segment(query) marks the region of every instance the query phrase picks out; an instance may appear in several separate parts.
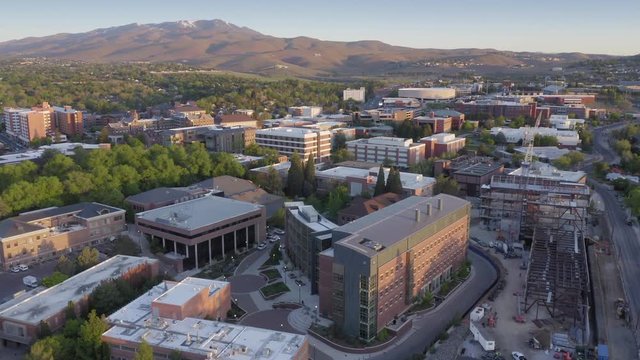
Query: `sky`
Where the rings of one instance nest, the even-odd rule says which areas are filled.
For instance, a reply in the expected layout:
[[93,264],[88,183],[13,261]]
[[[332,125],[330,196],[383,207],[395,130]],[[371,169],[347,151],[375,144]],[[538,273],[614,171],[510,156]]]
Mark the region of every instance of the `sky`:
[[152,23],[181,20],[220,19],[270,35],[281,37],[305,36],[334,41],[379,40],[390,44],[420,48],[492,48],[500,50],[553,52],[577,52],[619,55],[640,54],[640,0],[538,0],[534,1],[502,0],[404,0],[400,1],[360,0],[232,0],[110,0],[98,1],[76,0],[3,0],[0,11],[3,15],[0,24],[0,41],[65,32],[82,32],[94,29],[134,23]]

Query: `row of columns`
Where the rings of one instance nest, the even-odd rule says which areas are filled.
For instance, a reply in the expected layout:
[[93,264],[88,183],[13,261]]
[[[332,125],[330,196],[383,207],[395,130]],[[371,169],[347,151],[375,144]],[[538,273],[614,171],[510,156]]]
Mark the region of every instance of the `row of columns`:
[[[198,243],[194,245],[195,252],[194,256],[195,262],[195,266],[197,270],[199,268],[198,257]],[[212,247],[211,243],[213,239],[207,240],[208,244],[209,259],[209,263],[211,263],[213,258],[212,255]],[[249,229],[248,225],[245,229],[245,240],[246,248],[249,249]],[[238,229],[233,231],[234,239],[234,253],[237,253],[237,233]],[[223,256],[225,253],[225,236],[226,234],[220,236],[221,240],[222,252]],[[254,224],[255,230],[256,243],[258,243],[260,238],[259,235],[259,227]],[[185,255],[188,259],[189,255],[189,246],[185,244]],[[177,255],[177,242],[173,240],[173,250]],[[161,238],[163,247],[166,249],[165,238]]]

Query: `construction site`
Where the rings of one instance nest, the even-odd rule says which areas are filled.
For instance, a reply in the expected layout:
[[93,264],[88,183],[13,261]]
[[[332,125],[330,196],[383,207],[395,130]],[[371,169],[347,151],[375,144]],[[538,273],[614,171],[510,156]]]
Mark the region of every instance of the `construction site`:
[[560,171],[546,164],[532,163],[528,171],[522,168],[505,175],[494,176],[481,196],[481,220],[488,230],[496,231],[496,247],[509,256],[522,247],[530,247],[529,257],[523,256],[521,269],[526,270],[525,287],[519,299],[519,305],[527,318],[534,320],[541,318],[541,311],[547,312],[547,316],[565,325],[570,339],[575,345],[583,345],[589,342],[589,325],[588,320],[589,278],[587,267],[585,239],[591,188],[584,184],[585,176],[583,172]]

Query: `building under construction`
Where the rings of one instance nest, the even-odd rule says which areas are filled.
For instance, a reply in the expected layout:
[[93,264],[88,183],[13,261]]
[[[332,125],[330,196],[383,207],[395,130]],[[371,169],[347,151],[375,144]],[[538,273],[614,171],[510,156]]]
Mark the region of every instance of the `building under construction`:
[[585,184],[586,176],[584,172],[560,171],[546,164],[534,163],[526,176],[521,168],[506,175],[493,176],[490,185],[485,188],[482,197],[482,216],[484,223],[488,228],[498,231],[498,236],[508,244],[519,242],[531,246],[528,264],[524,302],[525,311],[537,317],[541,309],[557,320],[571,322],[564,324],[572,330],[572,337],[579,343],[586,341],[589,281],[587,268],[586,251],[584,239],[590,198],[590,188]]

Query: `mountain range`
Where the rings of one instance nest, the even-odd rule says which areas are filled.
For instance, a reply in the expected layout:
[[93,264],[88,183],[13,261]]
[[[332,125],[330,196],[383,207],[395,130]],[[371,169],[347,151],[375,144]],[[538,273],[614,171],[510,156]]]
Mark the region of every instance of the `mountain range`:
[[266,35],[246,27],[237,26],[221,20],[181,21],[153,24],[134,24],[93,30],[88,32],[71,34],[67,33],[0,42],[0,58],[42,57],[103,63],[141,61],[146,62],[177,62],[210,68],[240,72],[266,74],[283,73],[288,75],[315,77],[426,73],[431,72],[455,72],[468,71],[479,74],[504,71],[547,72],[554,67],[561,67],[576,61],[615,58],[611,56],[576,53],[549,54],[532,52],[515,52],[490,49],[417,49],[391,45],[378,41],[361,41],[349,42],[325,41],[307,37],[282,38]]

